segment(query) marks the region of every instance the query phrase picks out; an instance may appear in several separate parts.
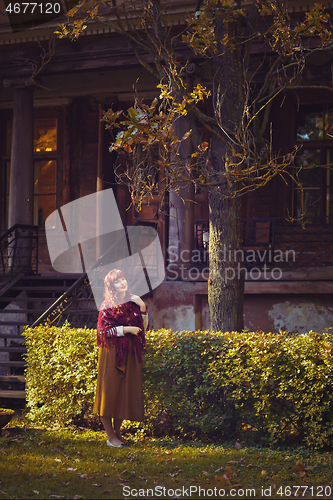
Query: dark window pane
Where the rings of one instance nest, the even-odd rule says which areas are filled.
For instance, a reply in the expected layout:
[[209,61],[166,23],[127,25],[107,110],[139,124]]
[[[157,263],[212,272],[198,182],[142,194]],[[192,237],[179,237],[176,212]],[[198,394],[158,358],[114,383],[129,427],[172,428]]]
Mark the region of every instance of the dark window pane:
[[328,203],[328,214],[327,214],[330,218],[330,223],[333,223],[333,189],[330,189],[329,191],[328,198],[329,196]]
[[8,227],[9,219],[9,197],[10,177],[10,163],[8,160],[5,164],[5,174],[6,200],[6,205],[5,209],[6,217],[6,227]]
[[35,170],[34,193],[37,194],[56,194],[56,160],[51,160],[49,161],[41,161],[35,162]]
[[317,140],[323,140],[323,105],[304,105],[300,106],[299,110],[296,114],[296,139],[300,141]]
[[310,218],[306,223],[319,223],[319,221],[314,218],[321,216],[322,196],[323,169],[321,166],[321,150],[317,149],[309,150],[302,149],[299,154],[297,160],[297,165],[302,168],[296,171],[298,180],[304,189],[296,186],[294,191],[295,199],[295,215],[299,218],[303,215]]
[[56,209],[56,172],[57,164],[56,160],[52,160],[48,161],[37,161],[34,165],[34,175],[35,177],[34,188],[35,197],[34,202],[34,223],[40,227],[44,227],[46,218]]
[[[304,188],[303,191],[304,215],[307,217],[320,217],[320,200],[321,196],[320,192],[320,188]],[[301,195],[301,191],[299,188],[297,191],[297,217],[301,217],[302,213]],[[311,223],[316,221],[307,221]]]
[[321,176],[321,167],[318,166],[321,164],[321,150],[301,150],[298,159],[298,166],[302,167],[298,174],[298,178],[301,183],[303,187],[309,186],[314,187],[320,186]]
[[34,203],[34,224],[40,227],[45,227],[45,220],[50,214],[56,210],[56,195],[41,195],[35,196]]
[[329,140],[332,139],[333,139],[333,106],[331,105],[330,105],[327,110],[327,111],[325,115],[325,138]]
[[12,123],[11,121],[7,121],[6,126],[6,154],[10,154],[11,153],[12,127]]

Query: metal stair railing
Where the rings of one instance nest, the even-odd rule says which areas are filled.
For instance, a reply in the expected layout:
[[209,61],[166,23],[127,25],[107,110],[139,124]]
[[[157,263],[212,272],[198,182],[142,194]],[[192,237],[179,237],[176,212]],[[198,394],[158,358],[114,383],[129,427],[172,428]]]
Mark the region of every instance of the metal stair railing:
[[[76,282],[49,307],[30,327],[33,328],[44,323],[51,325],[58,326],[64,324],[66,320],[71,325],[85,326],[89,328],[95,327],[97,322],[98,314],[95,303],[96,298],[101,299],[104,292],[104,278],[105,270],[102,268],[107,264],[124,258],[124,245],[128,246],[128,235],[126,230],[115,242],[91,267],[91,268],[81,275]],[[94,272],[94,277],[89,280],[88,274],[92,269]],[[147,268],[144,266],[144,273],[147,277]],[[96,297],[96,290],[98,287],[98,297]],[[94,295],[92,291],[92,284],[94,287]],[[149,227],[156,227],[153,224],[150,226],[145,225]],[[142,226],[137,223],[133,226]],[[150,265],[150,276],[152,270]]]
[[37,274],[38,270],[38,226],[21,224],[15,224],[0,235],[0,276],[2,283],[6,277],[13,277],[18,273],[23,271],[32,274]]

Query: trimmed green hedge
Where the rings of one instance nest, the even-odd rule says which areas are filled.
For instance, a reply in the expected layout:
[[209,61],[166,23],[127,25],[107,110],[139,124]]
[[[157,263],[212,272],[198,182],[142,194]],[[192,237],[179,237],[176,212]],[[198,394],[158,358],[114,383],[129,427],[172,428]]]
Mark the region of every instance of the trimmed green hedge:
[[27,365],[26,372],[26,395],[29,419],[37,423],[53,425],[55,424],[64,425],[70,424],[74,418],[86,412],[92,407],[97,376],[98,348],[96,344],[96,331],[85,329],[72,329],[68,324],[60,328],[56,327],[40,326],[33,329],[27,328],[24,333],[26,340],[27,351],[26,358]]
[[[323,447],[333,445],[333,338],[331,334],[310,333],[299,335],[282,332],[276,334],[252,333],[172,332],[168,330],[148,331],[144,373],[144,386],[146,410],[145,431],[160,435],[167,432],[189,437],[210,437],[216,439],[243,439],[266,443],[279,443],[286,442],[292,437],[310,446]],[[68,425],[80,416],[89,415],[93,403],[97,372],[98,349],[96,345],[96,330],[74,329],[67,325],[61,328],[44,326],[26,330],[27,360],[27,400],[29,418],[36,423]]]

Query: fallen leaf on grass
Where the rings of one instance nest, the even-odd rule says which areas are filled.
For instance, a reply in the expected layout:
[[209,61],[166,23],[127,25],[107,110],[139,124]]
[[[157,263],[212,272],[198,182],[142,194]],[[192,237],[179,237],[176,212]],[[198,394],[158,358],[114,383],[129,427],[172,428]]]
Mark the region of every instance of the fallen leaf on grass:
[[236,442],[234,446],[238,451],[242,446],[241,443],[237,442]]
[[229,477],[233,476],[232,475],[232,470],[231,468],[227,466],[226,469],[226,471],[224,475],[228,476]]
[[232,484],[229,477],[225,474],[223,474],[223,482],[222,480],[223,484],[228,484],[226,485],[232,486]]
[[93,483],[95,484],[92,484],[93,487],[101,487],[101,484]]
[[299,477],[303,477],[306,476],[306,469],[304,465],[301,461],[297,461],[295,466],[293,466],[291,467],[294,472],[295,475]]
[[[297,471],[297,469],[295,473],[294,471],[294,475],[297,477],[302,477],[306,476],[306,471]],[[294,467],[293,470],[295,470]]]
[[175,477],[179,474],[180,470],[177,471],[173,473],[169,473],[170,478],[171,477]]
[[75,495],[73,498],[73,500],[79,500],[84,499],[84,497],[80,495]]
[[234,475],[231,468],[227,466],[226,468],[226,472],[221,476],[217,476],[215,477],[215,481],[219,481],[222,482],[223,485],[226,484],[230,486],[232,486],[232,484],[230,480],[231,476]]

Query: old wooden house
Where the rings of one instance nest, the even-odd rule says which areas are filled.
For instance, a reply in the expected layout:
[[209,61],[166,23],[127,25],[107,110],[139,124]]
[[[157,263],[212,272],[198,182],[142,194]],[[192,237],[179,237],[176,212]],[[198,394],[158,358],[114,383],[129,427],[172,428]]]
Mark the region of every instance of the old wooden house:
[[[137,87],[140,96],[151,100],[156,94],[156,81],[138,62],[129,43],[111,29],[97,23],[91,24],[78,40],[58,39],[51,60],[47,62],[50,36],[57,24],[57,19],[14,30],[5,11],[8,2],[0,1],[0,268],[0,369],[5,376],[9,368],[15,373],[23,367],[17,357],[23,349],[14,342],[20,342],[22,327],[32,323],[64,293],[72,300],[90,301],[82,272],[58,273],[51,265],[45,237],[45,220],[56,209],[74,200],[107,188],[113,188],[124,226],[141,225],[154,227],[158,232],[165,261],[165,280],[147,296],[151,328],[167,327],[176,330],[206,329],[210,327],[207,294],[209,229],[207,195],[204,190],[186,193],[197,203],[183,203],[170,193],[172,215],[160,214],[158,198],[154,197],[137,212],[131,207],[128,190],[117,182],[114,171],[116,156],[109,151],[110,136],[101,119],[103,111],[114,105],[123,110],[133,104],[133,85]],[[333,178],[332,169],[321,166],[333,163],[333,130],[332,53],[323,51],[308,59],[302,82],[275,101],[271,114],[275,146],[285,155],[297,144],[304,144],[295,161],[314,168],[304,171],[303,186],[306,204],[306,227],[302,227],[297,220],[301,208],[300,188],[277,177],[263,188],[244,196],[243,209],[245,288],[245,327],[250,330],[276,331],[282,329],[299,332],[312,330],[323,331],[333,325]],[[193,9],[193,1],[175,2],[171,21],[176,26],[183,24],[184,10]],[[295,14],[307,10],[314,4],[313,0],[289,0]],[[82,325],[92,323],[95,311],[88,307],[89,312],[75,318]],[[183,263],[173,257],[173,247],[183,250]],[[26,248],[32,256],[27,268],[24,263]],[[35,78],[30,78],[37,67],[41,69]],[[258,57],[261,53],[253,53],[253,62]]]

